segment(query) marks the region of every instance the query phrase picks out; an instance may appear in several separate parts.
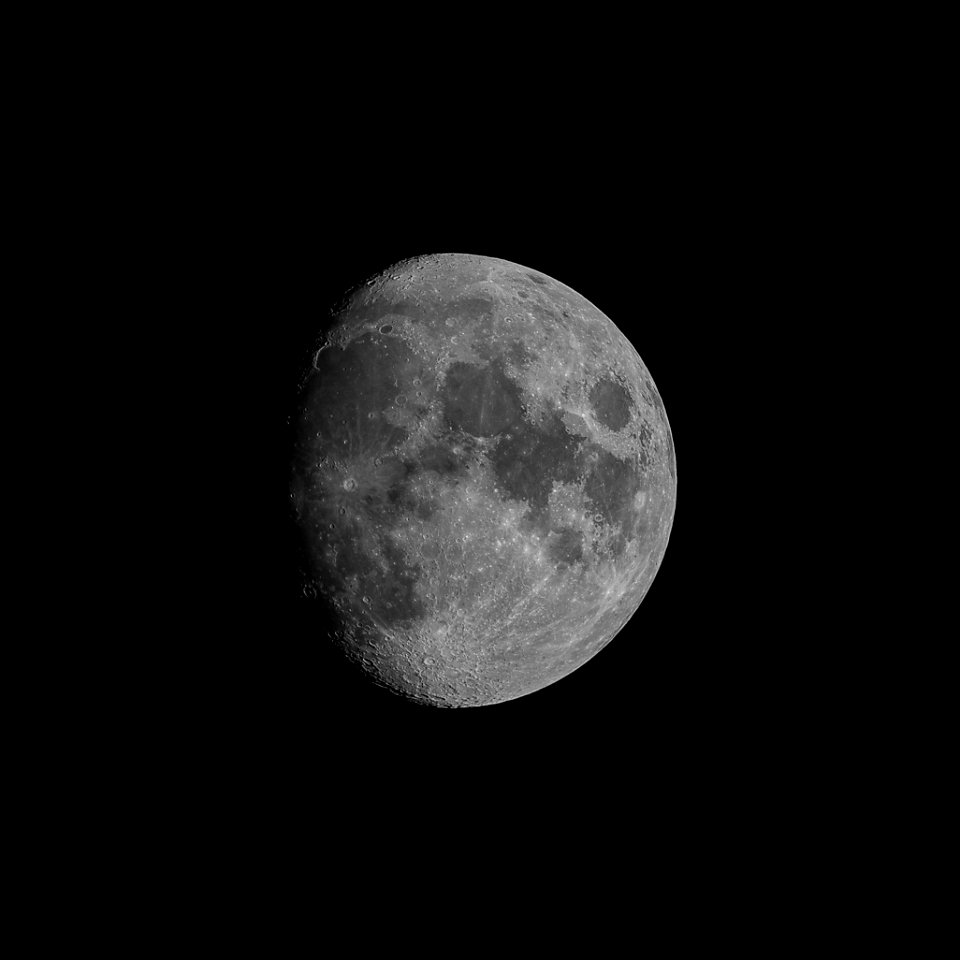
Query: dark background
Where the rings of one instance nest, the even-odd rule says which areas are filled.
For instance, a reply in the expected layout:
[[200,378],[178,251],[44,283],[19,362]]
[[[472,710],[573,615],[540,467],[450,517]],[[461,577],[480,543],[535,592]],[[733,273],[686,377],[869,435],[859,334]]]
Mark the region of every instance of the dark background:
[[[135,421],[142,391],[178,410],[170,446],[140,421],[117,440],[175,468],[169,515],[183,513],[182,526],[161,529],[167,516],[146,499],[127,518],[137,547],[120,559],[140,583],[122,597],[107,582],[96,600],[121,611],[123,644],[103,651],[99,680],[126,700],[121,709],[78,676],[84,711],[97,698],[106,734],[81,743],[80,760],[119,732],[127,739],[108,760],[119,787],[105,796],[87,769],[55,791],[56,801],[88,792],[110,820],[127,807],[136,824],[121,840],[139,862],[138,838],[151,833],[165,849],[187,848],[176,872],[208,889],[217,886],[196,863],[219,835],[225,861],[253,890],[291,879],[325,928],[340,906],[313,892],[328,885],[364,909],[363,936],[400,889],[417,895],[415,920],[389,926],[395,939],[448,912],[464,928],[490,919],[463,896],[465,875],[494,866],[483,900],[517,885],[497,932],[515,920],[540,885],[554,901],[536,916],[563,930],[586,896],[624,890],[633,918],[654,886],[686,905],[691,884],[723,893],[743,860],[745,833],[770,857],[750,869],[778,897],[784,838],[814,839],[811,811],[835,817],[836,788],[804,784],[804,764],[821,768],[823,751],[803,736],[818,726],[836,662],[829,611],[818,610],[822,635],[796,628],[800,612],[817,604],[815,557],[787,568],[784,554],[837,550],[829,531],[844,522],[818,435],[844,427],[821,415],[785,424],[778,401],[786,393],[815,409],[821,361],[830,352],[836,301],[808,302],[810,280],[847,267],[842,225],[816,207],[818,165],[832,176],[835,148],[812,149],[785,97],[761,72],[744,71],[743,95],[676,57],[662,69],[647,54],[661,39],[624,28],[630,55],[609,56],[606,20],[596,65],[580,59],[581,36],[562,49],[542,42],[535,87],[521,88],[502,39],[460,65],[477,80],[473,90],[452,77],[445,61],[460,54],[439,44],[421,58],[424,81],[409,76],[409,50],[394,48],[366,103],[348,102],[372,64],[362,37],[327,32],[319,60],[334,46],[348,54],[346,69],[316,73],[316,50],[299,59],[280,43],[286,65],[300,63],[302,81],[262,66],[259,43],[236,48],[255,69],[248,91],[217,67],[208,96],[189,83],[166,136],[149,115],[142,151],[152,164],[142,175],[123,149],[111,161],[134,172],[121,202],[135,230],[117,232],[132,261],[149,261],[150,275],[124,303],[123,344],[143,302],[163,301],[148,347],[158,365],[126,400]],[[606,648],[572,675],[517,702],[445,712],[409,704],[355,676],[324,643],[320,610],[299,596],[287,502],[290,417],[297,378],[331,295],[402,258],[445,251],[489,254],[536,268],[571,286],[602,309],[635,344],[658,386],[673,428],[679,476],[677,515],[661,569],[635,617]],[[559,890],[531,875],[531,866],[553,849],[577,871],[558,871]],[[68,639],[84,659],[102,648],[96,622],[79,623]],[[448,911],[414,877],[421,864],[456,902]],[[856,730],[837,752],[837,770],[859,754],[863,738]],[[576,864],[578,833],[608,864]],[[194,396],[180,380],[184,356],[204,383]],[[156,571],[139,573],[142,547],[161,554]],[[840,127],[860,112],[860,90],[838,115]],[[806,90],[812,69],[806,52],[795,83]],[[254,867],[261,852],[292,865]],[[139,374],[138,355],[126,348],[121,363]],[[156,236],[156,250],[136,242],[144,227]],[[488,89],[490,73],[505,80],[506,94]],[[166,90],[175,59],[156,76]],[[183,319],[186,335],[170,336],[172,321]],[[139,795],[157,806],[139,816]],[[126,117],[111,121],[126,142]],[[786,494],[784,476],[804,481]],[[669,870],[650,860],[659,847]]]
[[[768,548],[784,508],[772,491],[781,466],[764,453],[778,423],[770,398],[791,317],[780,283],[788,264],[771,221],[790,213],[769,201],[756,172],[664,146],[655,156],[642,157],[620,141],[574,156],[481,151],[455,162],[441,143],[406,166],[380,143],[360,138],[325,154],[287,144],[277,157],[246,173],[227,188],[211,207],[225,251],[214,258],[227,299],[209,305],[220,356],[210,380],[214,421],[201,440],[208,478],[195,487],[210,546],[191,559],[208,571],[181,647],[197,668],[196,694],[217,714],[214,737],[290,771],[303,760],[331,764],[331,776],[364,779],[391,757],[412,776],[419,764],[452,763],[468,775],[481,764],[577,763],[627,771],[623,764],[690,762],[691,756],[723,758],[730,743],[766,740],[763,724],[794,682],[777,626],[789,612],[773,606],[771,583],[779,577]],[[323,609],[301,596],[288,502],[290,432],[298,379],[332,301],[345,289],[401,259],[441,251],[495,256],[537,269],[569,285],[606,313],[635,345],[661,393],[674,435],[678,476],[677,510],[662,566],[633,620],[594,659],[553,685],[515,701],[481,708],[442,711],[406,702],[353,673],[324,639]]]
[[[253,254],[242,259],[241,280],[248,295],[238,307],[230,416],[232,508],[221,520],[231,527],[221,547],[231,574],[222,590],[224,673],[253,731],[279,751],[309,748],[318,741],[353,769],[358,742],[402,752],[415,740],[441,752],[470,741],[503,757],[536,739],[538,751],[610,756],[639,749],[656,750],[697,728],[699,744],[719,715],[729,724],[739,709],[737,692],[747,665],[753,677],[762,652],[751,594],[747,527],[760,500],[749,495],[756,452],[754,383],[743,381],[748,311],[754,308],[744,287],[742,262],[759,255],[731,225],[730,212],[689,189],[681,200],[673,189],[620,175],[606,183],[595,169],[569,181],[544,174],[527,182],[492,179],[466,190],[447,179],[386,193],[364,168],[349,179],[326,183],[321,202],[307,204],[300,195],[275,197],[270,209],[243,224]],[[678,502],[674,526],[661,569],[637,613],[615,640],[579,670],[549,687],[515,701],[477,709],[443,710],[418,706],[371,686],[326,645],[322,608],[301,596],[288,503],[289,418],[293,412],[297,379],[323,322],[327,305],[349,286],[403,258],[435,252],[467,252],[499,257],[540,270],[577,290],[606,313],[633,342],[657,383],[673,430],[678,464]]]
[[[143,327],[139,304],[161,301],[148,350],[156,366],[126,402],[134,418],[142,391],[178,413],[169,446],[141,422],[117,440],[175,468],[167,515],[148,500],[127,518],[139,549],[119,558],[137,577],[140,545],[161,554],[156,573],[142,575],[142,589],[106,599],[124,614],[123,645],[104,652],[102,674],[132,709],[106,708],[106,726],[131,734],[116,767],[126,779],[129,758],[144,760],[147,795],[165,797],[161,821],[206,801],[211,813],[201,832],[243,810],[227,840],[238,858],[247,857],[252,831],[267,845],[284,836],[313,879],[325,869],[323,851],[366,836],[399,864],[469,865],[504,852],[476,848],[478,826],[523,827],[505,862],[522,866],[527,849],[561,843],[576,825],[599,825],[615,809],[614,832],[640,837],[624,867],[641,867],[648,836],[731,835],[722,796],[748,816],[780,790],[794,796],[799,734],[815,725],[835,662],[825,610],[822,638],[795,626],[818,586],[815,564],[783,564],[794,543],[832,548],[827,525],[844,522],[830,502],[830,465],[815,443],[819,432],[842,429],[824,416],[785,423],[778,404],[785,392],[814,409],[822,358],[830,354],[834,301],[809,302],[810,280],[845,269],[842,223],[823,215],[817,169],[832,171],[833,150],[812,151],[780,94],[763,101],[764,76],[744,77],[749,97],[728,94],[708,76],[691,83],[681,61],[657,73],[642,54],[620,60],[625,78],[595,68],[592,90],[570,56],[543,67],[535,89],[505,96],[452,83],[452,104],[435,95],[448,76],[436,53],[422,61],[431,81],[418,85],[403,71],[381,77],[367,103],[349,102],[368,64],[342,36],[328,44],[351,49],[350,69],[315,78],[313,53],[302,61],[306,82],[268,85],[261,69],[246,92],[224,71],[206,98],[189,85],[168,136],[151,121],[139,149],[151,162],[143,173],[120,151],[117,174],[133,169],[117,240],[146,275],[124,305],[124,330]],[[554,685],[513,702],[469,710],[438,710],[404,702],[352,673],[323,640],[322,612],[300,595],[288,505],[289,429],[297,380],[332,296],[401,258],[446,251],[487,254],[536,268],[571,286],[605,312],[634,343],[658,386],[674,433],[679,480],[677,513],[662,567],[632,622],[590,662]],[[366,905],[391,895],[360,861],[361,878],[346,891]],[[493,69],[510,84],[516,67],[492,51],[466,65],[481,80]],[[181,380],[184,356],[202,384],[195,396]],[[575,892],[613,876],[619,870],[579,875]],[[130,718],[149,714],[157,750]],[[139,373],[137,354],[127,348],[121,364]],[[770,774],[777,757],[789,758],[778,783]],[[661,830],[671,812],[682,820],[675,832]],[[788,496],[784,476],[806,481]],[[203,783],[226,785],[209,796]]]

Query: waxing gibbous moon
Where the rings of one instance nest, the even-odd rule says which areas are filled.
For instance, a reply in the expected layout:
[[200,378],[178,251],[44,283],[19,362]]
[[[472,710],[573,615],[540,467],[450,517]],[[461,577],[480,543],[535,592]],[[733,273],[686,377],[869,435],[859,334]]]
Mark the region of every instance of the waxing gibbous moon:
[[660,565],[671,529],[676,497],[676,467],[672,436],[661,398],[637,351],[609,318],[571,288],[533,269],[490,257],[444,254],[403,261],[348,293],[324,328],[302,377],[291,493],[306,552],[304,594],[317,602],[318,628],[377,683],[407,698],[442,707],[480,706],[514,699],[553,683],[585,663],[610,641],[636,612]]

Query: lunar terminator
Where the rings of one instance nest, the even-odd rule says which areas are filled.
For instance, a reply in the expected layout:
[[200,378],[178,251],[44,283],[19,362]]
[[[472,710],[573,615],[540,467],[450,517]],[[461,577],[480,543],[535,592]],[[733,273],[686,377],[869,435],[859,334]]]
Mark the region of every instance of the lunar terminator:
[[676,498],[676,463],[670,426],[654,382],[635,349],[609,318],[571,288],[533,269],[489,257],[443,253],[400,262],[348,294],[336,310],[302,378],[291,494],[305,549],[304,594],[325,605],[317,623],[375,682],[418,702],[447,707],[479,706],[515,699],[552,683],[584,664],[611,640],[637,610],[659,567],[670,533]]

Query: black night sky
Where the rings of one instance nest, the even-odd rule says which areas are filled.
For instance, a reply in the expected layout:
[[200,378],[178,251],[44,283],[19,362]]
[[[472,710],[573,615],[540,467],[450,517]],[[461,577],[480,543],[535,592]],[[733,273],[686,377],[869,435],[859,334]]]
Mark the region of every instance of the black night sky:
[[[756,335],[766,289],[745,280],[770,261],[760,234],[745,233],[735,195],[695,179],[684,164],[662,164],[659,172],[584,166],[580,171],[522,170],[485,179],[474,165],[468,184],[451,175],[423,178],[366,164],[350,173],[343,162],[325,174],[298,166],[276,172],[276,185],[236,213],[239,254],[227,280],[241,289],[230,345],[229,393],[222,408],[229,440],[223,481],[230,487],[216,523],[225,529],[218,581],[219,600],[205,659],[221,677],[232,708],[263,749],[308,754],[319,746],[346,761],[358,742],[397,752],[417,741],[435,750],[460,742],[509,751],[532,739],[549,755],[598,749],[606,756],[652,749],[738,711],[738,695],[766,642],[766,625],[758,622],[743,527],[758,501],[750,496],[759,431],[755,410],[762,399],[740,375],[762,346]],[[596,304],[633,341],[662,395],[676,444],[678,491],[674,528],[660,571],[637,613],[617,638],[579,670],[542,690],[511,702],[474,709],[442,710],[412,704],[371,686],[326,645],[313,607],[300,598],[287,505],[289,432],[298,372],[328,303],[351,285],[403,258],[434,252],[473,252],[514,261],[554,276]],[[619,730],[613,743],[600,734]]]

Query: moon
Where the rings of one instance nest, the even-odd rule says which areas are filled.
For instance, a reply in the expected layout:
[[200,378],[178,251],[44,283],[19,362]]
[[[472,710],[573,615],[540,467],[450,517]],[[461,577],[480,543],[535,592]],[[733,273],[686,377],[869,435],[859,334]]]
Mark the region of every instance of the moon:
[[533,269],[484,255],[440,254],[402,261],[347,293],[325,326],[300,379],[290,497],[304,547],[303,594],[317,605],[317,625],[372,681],[406,698],[439,707],[483,706],[520,698],[571,674],[611,641],[638,609],[662,561],[675,511],[677,477],[673,439],[661,397],[635,348],[608,317],[573,289]]

